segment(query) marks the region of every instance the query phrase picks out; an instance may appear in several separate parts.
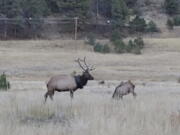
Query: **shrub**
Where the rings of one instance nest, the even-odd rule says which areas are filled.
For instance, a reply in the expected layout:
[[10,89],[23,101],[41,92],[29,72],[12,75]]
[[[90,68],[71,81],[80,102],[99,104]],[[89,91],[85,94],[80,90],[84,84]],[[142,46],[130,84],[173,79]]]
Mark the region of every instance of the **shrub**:
[[174,25],[176,26],[180,26],[180,16],[177,16],[173,18]]
[[0,90],[6,90],[10,89],[10,84],[8,80],[7,82],[6,74],[4,72],[0,77]]
[[117,30],[114,30],[111,35],[110,40],[111,41],[113,42],[117,40],[122,39],[121,37],[121,33]]
[[147,25],[146,31],[149,32],[158,32],[159,31],[156,24],[152,21],[150,21]]
[[102,45],[100,43],[96,43],[96,45],[94,47],[94,51],[97,52],[101,52],[102,50]]
[[131,52],[134,47],[134,44],[132,40],[129,40],[128,44],[126,48],[126,50],[127,52]]
[[122,53],[126,52],[126,46],[124,42],[122,41],[124,40],[118,39],[120,40],[115,40],[113,43],[115,47],[115,52],[118,53]]
[[139,38],[135,38],[134,40],[129,40],[128,44],[126,45],[123,41],[122,39],[119,39],[112,42],[115,47],[115,49],[114,47],[116,53],[124,53],[129,52],[127,53],[141,54],[141,50],[144,48],[144,42],[142,38],[141,37],[137,37]]
[[130,23],[131,30],[134,32],[137,32],[135,31],[140,32],[144,32],[146,29],[146,21],[144,20],[145,19],[138,16],[136,16]]
[[95,34],[91,33],[87,36],[87,42],[86,43],[93,46],[96,44],[96,40],[94,35]]
[[167,24],[166,24],[168,28],[168,29],[172,30],[174,28],[174,24],[173,20],[169,19],[167,20]]
[[103,53],[110,53],[110,48],[106,43],[103,47]]
[[144,47],[144,42],[142,38],[141,37],[137,37],[139,38],[134,39],[135,46],[137,46],[141,49],[145,48]]
[[129,40],[127,47],[126,45],[126,50],[128,53],[141,54],[141,51],[144,47],[144,42],[142,38],[140,37],[137,38],[133,40],[135,41]]
[[95,47],[94,45],[94,50],[95,52],[104,53],[109,53],[110,51],[110,49],[108,45],[106,44],[104,45],[98,42],[99,43],[96,43]]

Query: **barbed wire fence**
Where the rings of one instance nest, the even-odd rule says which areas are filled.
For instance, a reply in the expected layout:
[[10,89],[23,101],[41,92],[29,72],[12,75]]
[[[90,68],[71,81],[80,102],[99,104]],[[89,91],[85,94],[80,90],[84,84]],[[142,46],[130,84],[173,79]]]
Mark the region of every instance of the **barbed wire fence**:
[[42,18],[15,18],[17,19],[11,18],[0,18],[0,37],[1,39],[16,38],[35,38],[40,37],[40,33],[44,32],[43,31],[43,29],[48,28],[48,25],[61,25],[65,24],[68,25],[73,25],[73,21],[75,20],[70,18],[66,19],[58,19],[50,18],[52,19]]
[[109,20],[98,20],[99,22],[101,21],[101,23],[96,23],[98,22],[92,23],[87,21],[83,21],[77,17],[71,18],[60,19],[58,18],[10,18],[0,17],[0,38],[1,40],[14,39],[26,39],[33,38],[31,39],[43,38],[47,38],[52,35],[56,35],[56,37],[62,37],[62,35],[68,34],[70,38],[75,39],[81,38],[85,36],[90,32],[92,32],[95,34],[104,34],[110,32],[110,28],[111,26]]

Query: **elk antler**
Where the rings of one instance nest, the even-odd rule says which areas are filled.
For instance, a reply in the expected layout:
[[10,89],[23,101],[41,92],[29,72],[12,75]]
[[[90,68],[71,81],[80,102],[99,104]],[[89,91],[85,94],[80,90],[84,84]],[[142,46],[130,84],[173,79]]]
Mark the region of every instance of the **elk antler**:
[[86,58],[85,56],[83,60],[80,61],[83,61],[85,66],[86,66],[86,69],[89,70],[89,68],[86,62]]
[[[96,69],[92,66],[90,69],[87,63],[86,62],[86,58],[85,56],[83,60],[79,58],[77,58],[79,59],[75,61],[78,62],[78,63],[83,70],[86,71],[86,70],[91,71]],[[82,61],[86,67],[86,69],[81,65],[80,61]]]
[[94,66],[91,66],[91,68],[89,68],[89,71],[95,70]]
[[79,57],[77,60],[74,61],[77,62],[81,68],[85,71],[87,70],[81,65],[80,61],[81,61]]

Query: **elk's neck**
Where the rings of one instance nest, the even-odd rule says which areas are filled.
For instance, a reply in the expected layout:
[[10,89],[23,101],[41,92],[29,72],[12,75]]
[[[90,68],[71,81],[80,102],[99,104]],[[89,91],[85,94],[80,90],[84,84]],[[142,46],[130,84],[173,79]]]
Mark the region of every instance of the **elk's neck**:
[[82,89],[84,85],[85,87],[86,83],[87,85],[88,79],[86,78],[82,75],[78,75],[74,77],[76,78],[75,79],[77,86],[77,88],[81,88]]

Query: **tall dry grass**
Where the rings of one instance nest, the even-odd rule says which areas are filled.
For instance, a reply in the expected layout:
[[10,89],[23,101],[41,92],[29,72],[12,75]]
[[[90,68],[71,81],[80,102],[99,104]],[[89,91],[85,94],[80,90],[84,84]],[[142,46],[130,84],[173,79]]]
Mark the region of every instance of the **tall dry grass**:
[[177,135],[180,131],[180,117],[178,112],[180,108],[179,103],[180,103],[180,99],[177,94],[166,92],[139,92],[135,101],[131,95],[125,97],[123,101],[115,101],[111,99],[111,93],[102,92],[98,93],[87,91],[80,91],[75,93],[75,99],[71,102],[69,95],[69,93],[57,93],[53,102],[49,100],[47,104],[43,105],[43,91],[19,91],[17,92],[2,92],[0,96],[0,130],[1,134],[10,135],[82,135],[86,134],[87,135],[143,135]]

